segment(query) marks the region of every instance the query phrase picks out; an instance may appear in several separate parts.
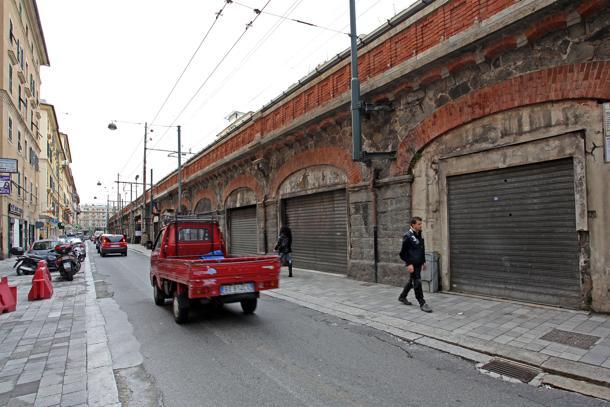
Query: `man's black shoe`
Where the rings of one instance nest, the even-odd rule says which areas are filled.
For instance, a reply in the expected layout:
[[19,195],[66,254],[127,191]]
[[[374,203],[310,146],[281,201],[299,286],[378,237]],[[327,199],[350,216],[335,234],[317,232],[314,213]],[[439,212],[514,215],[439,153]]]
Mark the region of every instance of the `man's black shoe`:
[[432,312],[432,310],[430,306],[428,304],[424,303],[424,304],[420,306],[420,309],[425,312],[430,313]]
[[405,298],[400,297],[399,296],[398,301],[401,302],[406,305],[412,305],[412,303]]

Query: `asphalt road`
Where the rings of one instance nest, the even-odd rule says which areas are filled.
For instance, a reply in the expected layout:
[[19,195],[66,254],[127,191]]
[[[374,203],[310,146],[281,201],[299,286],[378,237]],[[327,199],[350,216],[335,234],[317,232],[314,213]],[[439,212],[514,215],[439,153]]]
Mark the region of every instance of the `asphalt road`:
[[[221,310],[200,307],[192,312],[190,324],[178,326],[173,322],[170,305],[158,307],[153,303],[151,286],[148,281],[148,257],[130,251],[127,257],[101,257],[90,249],[89,254],[95,270],[94,278],[105,282],[98,282],[100,296],[113,297],[121,311],[107,312],[114,316],[126,312],[126,321],[108,325],[110,330],[116,329],[113,355],[121,353],[128,358],[141,354],[143,362],[135,382],[148,381],[146,393],[157,387],[165,406],[479,406],[603,406],[606,402],[562,391],[506,382],[480,374],[472,363],[438,351],[409,343],[382,332],[265,296],[261,298],[255,315],[243,315],[239,304],[228,304]],[[127,403],[123,405],[141,405],[146,403]]]

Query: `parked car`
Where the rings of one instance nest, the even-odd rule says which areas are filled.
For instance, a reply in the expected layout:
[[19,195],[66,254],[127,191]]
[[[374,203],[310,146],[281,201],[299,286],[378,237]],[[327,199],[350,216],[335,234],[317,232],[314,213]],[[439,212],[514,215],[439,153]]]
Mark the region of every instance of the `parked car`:
[[227,255],[225,244],[217,221],[211,218],[196,218],[172,219],[161,231],[156,239],[150,262],[150,277],[155,305],[165,305],[165,299],[172,298],[174,319],[179,324],[187,321],[190,306],[194,301],[219,304],[240,302],[243,312],[249,315],[255,311],[260,291],[270,289],[278,288],[280,267],[279,256],[232,257]]
[[113,254],[118,253],[123,256],[127,256],[127,244],[125,236],[120,234],[103,234],[100,238],[99,248],[99,252],[102,257],[104,257],[108,254]]
[[56,271],[55,258],[56,258],[55,247],[61,242],[56,239],[42,239],[34,241],[27,251],[26,254],[30,256],[32,255],[40,257],[42,259],[46,260],[50,271]]

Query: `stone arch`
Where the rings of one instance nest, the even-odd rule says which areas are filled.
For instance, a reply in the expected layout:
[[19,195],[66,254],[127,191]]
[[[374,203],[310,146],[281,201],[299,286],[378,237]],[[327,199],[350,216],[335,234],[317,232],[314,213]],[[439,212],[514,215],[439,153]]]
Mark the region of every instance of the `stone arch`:
[[296,193],[302,193],[306,191],[318,191],[322,189],[336,187],[343,187],[348,184],[347,175],[343,169],[330,165],[316,165],[300,169],[287,176],[278,186],[276,192],[276,197],[280,197]]
[[214,191],[210,189],[206,189],[195,193],[193,201],[193,207],[192,209],[193,213],[204,213],[202,212],[197,212],[202,209],[202,205],[205,205],[205,212],[216,210],[217,206],[217,199],[216,195]]
[[249,189],[253,191],[256,197],[257,201],[261,201],[263,197],[263,191],[258,181],[254,176],[246,174],[242,174],[232,179],[226,186],[223,191],[222,200],[223,204],[225,204],[230,194],[234,191],[241,188],[245,188]]
[[343,170],[346,175],[348,184],[354,184],[362,182],[362,176],[359,165],[353,161],[349,152],[342,148],[334,147],[322,147],[303,152],[291,158],[279,168],[271,178],[270,187],[270,193],[272,197],[276,197],[280,186],[289,176],[298,171],[310,167],[325,165],[335,167]]
[[424,120],[403,139],[398,148],[397,159],[392,169],[392,175],[406,174],[417,152],[434,139],[456,128],[486,116],[519,107],[547,102],[575,99],[593,99],[610,100],[610,91],[607,74],[610,70],[610,61],[600,61],[561,66],[529,73],[512,78],[470,93],[441,107]]

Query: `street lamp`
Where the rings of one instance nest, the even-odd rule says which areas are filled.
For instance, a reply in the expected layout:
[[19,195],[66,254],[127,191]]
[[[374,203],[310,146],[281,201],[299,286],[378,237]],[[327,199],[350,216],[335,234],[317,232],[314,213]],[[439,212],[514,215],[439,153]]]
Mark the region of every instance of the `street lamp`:
[[[146,214],[146,198],[145,194],[146,190],[146,156],[148,132],[148,125],[146,121],[144,124],[144,140],[143,163],[143,185],[144,183],[143,195],[142,212],[144,220],[143,225],[143,234],[147,234],[148,224],[148,220]],[[114,120],[108,124],[108,129],[113,131],[118,129],[117,124],[118,121]],[[141,125],[142,123],[131,122],[121,121],[121,123],[134,124]]]
[[[176,216],[181,211],[182,185],[182,177],[181,172],[182,164],[181,137],[181,125],[170,126],[160,125],[156,125],[154,126],[168,128],[177,127],[177,139],[178,147],[177,151],[152,148],[147,148],[147,143],[148,125],[145,121],[144,148],[143,177],[143,201],[142,206],[145,219],[144,233],[148,234],[147,232],[149,228],[147,212],[146,211],[146,150],[167,152],[170,153],[177,153],[178,161],[178,200],[176,212]],[[108,124],[108,128],[111,130],[116,130],[118,129],[117,125],[118,121],[113,121]],[[122,122],[121,123],[136,124],[140,124],[142,123],[126,122]],[[153,132],[152,128],[149,132]],[[152,237],[148,236],[149,240]],[[152,191],[152,185],[151,187],[151,193]]]

